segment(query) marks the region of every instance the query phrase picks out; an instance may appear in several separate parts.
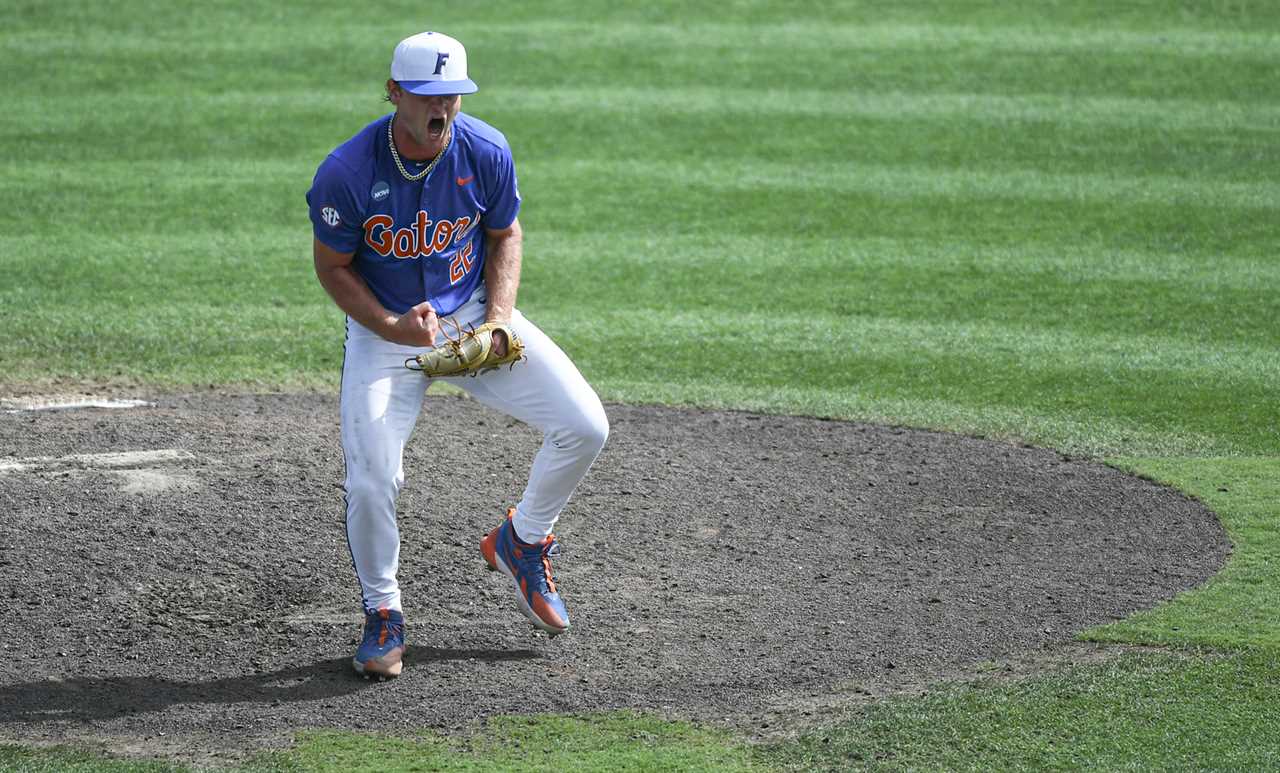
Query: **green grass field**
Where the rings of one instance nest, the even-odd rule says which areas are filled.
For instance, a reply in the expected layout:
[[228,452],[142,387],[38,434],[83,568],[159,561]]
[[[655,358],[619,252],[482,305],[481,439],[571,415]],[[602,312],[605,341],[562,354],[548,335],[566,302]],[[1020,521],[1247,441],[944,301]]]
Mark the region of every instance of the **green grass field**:
[[[341,317],[313,277],[304,197],[316,165],[332,147],[385,110],[380,93],[394,42],[430,26],[464,40],[480,90],[462,108],[504,130],[517,156],[526,238],[521,308],[563,345],[606,400],[677,403],[878,421],[1022,440],[1106,460],[1179,487],[1219,511],[1236,546],[1231,562],[1207,587],[1084,637],[1165,649],[1016,682],[982,681],[852,708],[841,724],[768,745],[641,715],[496,719],[492,733],[537,751],[548,769],[1272,769],[1280,766],[1280,134],[1280,5],[1262,0],[1084,0],[1029,4],[970,2],[485,3],[445,8],[383,2],[372,15],[349,4],[11,2],[0,28],[0,137],[0,390],[58,385],[335,389],[341,355]],[[294,751],[260,759],[254,769],[492,769],[523,764],[480,738],[369,739],[329,734],[303,736]],[[84,752],[0,748],[0,768],[27,770],[100,769],[107,761]]]

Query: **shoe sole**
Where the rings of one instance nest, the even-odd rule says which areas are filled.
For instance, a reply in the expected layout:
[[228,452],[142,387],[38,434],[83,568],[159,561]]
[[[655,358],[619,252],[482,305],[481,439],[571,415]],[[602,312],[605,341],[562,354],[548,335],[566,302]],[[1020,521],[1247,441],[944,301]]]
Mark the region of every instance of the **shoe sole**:
[[486,563],[491,571],[500,571],[512,580],[519,609],[525,617],[531,621],[535,627],[547,633],[553,637],[567,632],[571,626],[559,627],[547,623],[534,612],[525,598],[518,581],[512,571],[495,551],[494,559],[497,566],[490,564],[488,557],[482,550]]
[[380,681],[383,681],[397,677],[402,673],[403,665],[403,661],[398,661],[384,670],[380,670],[377,666],[369,666],[353,658],[352,665],[356,673],[367,679],[375,677]]

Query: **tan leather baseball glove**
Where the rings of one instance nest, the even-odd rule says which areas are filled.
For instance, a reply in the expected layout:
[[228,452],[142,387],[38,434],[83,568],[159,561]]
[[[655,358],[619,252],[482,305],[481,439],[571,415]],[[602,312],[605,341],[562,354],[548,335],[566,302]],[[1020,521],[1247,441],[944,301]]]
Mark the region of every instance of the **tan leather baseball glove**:
[[[452,324],[457,337],[450,337],[443,323],[440,330],[446,338],[445,342],[422,354],[406,359],[405,366],[414,370],[419,370],[431,378],[441,377],[476,376],[504,365],[512,367],[524,358],[524,344],[509,324],[492,322],[462,330],[453,319],[446,319],[441,321]],[[506,353],[500,357],[494,352],[493,338],[496,331],[504,333],[507,340]]]

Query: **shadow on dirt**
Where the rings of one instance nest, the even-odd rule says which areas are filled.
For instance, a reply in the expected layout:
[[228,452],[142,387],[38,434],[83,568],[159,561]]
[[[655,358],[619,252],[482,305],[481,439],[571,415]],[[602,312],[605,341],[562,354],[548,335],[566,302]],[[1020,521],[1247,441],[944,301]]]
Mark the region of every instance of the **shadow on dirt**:
[[[347,695],[377,684],[353,674],[349,658],[341,657],[275,671],[207,681],[172,681],[149,677],[72,679],[22,683],[0,688],[0,723],[63,721],[81,722],[116,718],[161,711],[180,704],[226,704],[249,703],[278,705],[291,702],[319,700]],[[418,667],[455,660],[497,662],[540,658],[537,653],[529,650],[506,651],[439,648],[409,648],[405,658],[406,665]]]

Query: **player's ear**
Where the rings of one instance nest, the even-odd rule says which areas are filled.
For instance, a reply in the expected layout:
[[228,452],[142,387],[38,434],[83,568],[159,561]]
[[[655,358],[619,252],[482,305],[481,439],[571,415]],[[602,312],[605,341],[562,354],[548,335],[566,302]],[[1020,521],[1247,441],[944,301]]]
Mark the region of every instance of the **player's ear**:
[[402,92],[398,83],[392,79],[388,79],[386,83],[386,99],[393,104],[398,104]]

